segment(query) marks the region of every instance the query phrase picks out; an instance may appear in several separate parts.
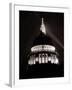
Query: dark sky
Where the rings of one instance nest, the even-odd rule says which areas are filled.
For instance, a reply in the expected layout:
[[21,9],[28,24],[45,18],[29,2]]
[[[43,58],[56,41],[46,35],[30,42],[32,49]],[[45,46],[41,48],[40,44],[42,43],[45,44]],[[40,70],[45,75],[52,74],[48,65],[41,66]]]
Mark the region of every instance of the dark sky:
[[56,48],[60,56],[60,62],[63,63],[64,61],[64,53],[63,55],[64,49],[63,50],[64,46],[64,13],[59,13],[53,12],[55,13],[51,12],[42,12],[26,11],[19,11],[19,45],[20,45],[19,49],[20,51],[19,55],[20,59],[19,57],[20,61],[19,59],[20,64],[20,68],[18,69],[20,69],[20,73],[21,73],[27,68],[25,67],[27,64],[27,56],[29,52],[30,54],[30,48],[32,47],[34,39],[38,36],[40,32],[41,18],[44,18],[44,22],[46,27],[47,33],[47,35],[51,37],[53,41],[54,45]]

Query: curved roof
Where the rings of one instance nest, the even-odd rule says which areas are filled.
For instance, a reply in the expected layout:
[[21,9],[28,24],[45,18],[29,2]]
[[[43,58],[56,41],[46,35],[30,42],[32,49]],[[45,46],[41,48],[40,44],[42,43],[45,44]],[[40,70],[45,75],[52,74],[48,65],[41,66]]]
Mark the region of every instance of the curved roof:
[[52,39],[46,35],[42,32],[40,30],[40,33],[38,37],[36,37],[33,43],[33,46],[40,45],[53,45]]

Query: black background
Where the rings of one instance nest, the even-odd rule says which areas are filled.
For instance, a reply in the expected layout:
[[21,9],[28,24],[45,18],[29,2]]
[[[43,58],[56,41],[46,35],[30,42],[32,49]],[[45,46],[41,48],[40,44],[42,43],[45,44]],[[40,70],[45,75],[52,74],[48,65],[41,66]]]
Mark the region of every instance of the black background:
[[[27,78],[25,77],[30,78],[26,73],[27,73],[27,63],[28,59],[27,61],[27,56],[30,52],[31,47],[33,46],[33,42],[35,38],[39,35],[40,31],[41,20],[42,16],[44,18],[44,22],[46,27],[47,33],[47,35],[51,37],[53,41],[54,45],[56,48],[59,54],[60,64],[61,70],[59,71],[62,71],[60,76],[62,75],[63,77],[64,73],[64,70],[63,72],[64,68],[64,13],[52,12],[44,12],[28,11],[19,11],[19,78],[22,79]],[[46,76],[47,78],[47,75]]]

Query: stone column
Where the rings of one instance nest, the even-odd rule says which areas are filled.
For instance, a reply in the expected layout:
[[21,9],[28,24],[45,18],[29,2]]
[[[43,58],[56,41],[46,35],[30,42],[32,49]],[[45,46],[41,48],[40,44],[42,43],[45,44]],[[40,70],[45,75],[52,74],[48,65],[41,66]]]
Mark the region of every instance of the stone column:
[[48,63],[48,54],[44,55],[47,56],[45,58],[45,62]]
[[39,64],[41,64],[41,54],[39,54]]
[[42,55],[42,63],[45,63],[44,58],[44,52]]

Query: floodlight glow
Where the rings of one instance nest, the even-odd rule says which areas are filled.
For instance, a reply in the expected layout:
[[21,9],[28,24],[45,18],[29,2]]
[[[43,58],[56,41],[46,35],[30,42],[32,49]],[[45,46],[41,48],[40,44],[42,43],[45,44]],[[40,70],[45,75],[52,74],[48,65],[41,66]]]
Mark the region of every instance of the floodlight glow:
[[37,58],[36,56],[35,61],[38,61],[38,57]]
[[41,57],[39,57],[39,64],[41,64]]
[[48,61],[51,61],[51,57],[50,58],[49,56]]
[[59,63],[57,58],[56,57],[55,63],[58,64]]
[[51,63],[54,63],[54,59],[51,59]]
[[34,64],[36,64],[35,60],[34,59]]

